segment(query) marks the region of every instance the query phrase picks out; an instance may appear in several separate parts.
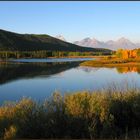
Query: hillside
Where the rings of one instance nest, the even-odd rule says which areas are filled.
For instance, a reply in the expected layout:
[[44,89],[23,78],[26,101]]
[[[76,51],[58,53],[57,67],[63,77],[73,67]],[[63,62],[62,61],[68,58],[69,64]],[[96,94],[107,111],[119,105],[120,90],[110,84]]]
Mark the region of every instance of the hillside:
[[0,30],[0,51],[37,51],[41,50],[56,51],[70,51],[74,52],[76,51],[83,52],[87,52],[91,51],[96,52],[111,52],[111,50],[98,48],[81,47],[77,45],[63,41],[59,39],[57,39],[48,35],[41,34],[43,35],[37,34],[20,34],[7,31],[3,30]]

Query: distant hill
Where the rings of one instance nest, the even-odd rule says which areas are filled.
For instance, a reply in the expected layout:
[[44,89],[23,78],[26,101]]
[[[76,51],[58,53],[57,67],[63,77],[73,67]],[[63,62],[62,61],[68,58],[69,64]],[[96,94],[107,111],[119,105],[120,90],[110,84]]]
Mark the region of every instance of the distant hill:
[[99,41],[94,38],[93,39],[89,38],[85,38],[79,41],[72,42],[74,43],[74,44],[86,47],[99,48],[104,48],[114,50],[121,49],[119,48],[126,49],[131,49],[140,48],[140,44],[136,44],[127,39],[123,37],[115,41],[111,40],[110,40],[106,42]]
[[56,38],[50,36],[45,34],[20,34],[7,31],[3,30],[0,30],[0,51],[37,51],[41,50],[56,51],[70,51],[74,52],[78,51],[82,52],[86,51],[85,52],[93,51],[91,52],[110,52],[112,51],[107,49],[95,48],[83,47],[70,43],[66,42]]

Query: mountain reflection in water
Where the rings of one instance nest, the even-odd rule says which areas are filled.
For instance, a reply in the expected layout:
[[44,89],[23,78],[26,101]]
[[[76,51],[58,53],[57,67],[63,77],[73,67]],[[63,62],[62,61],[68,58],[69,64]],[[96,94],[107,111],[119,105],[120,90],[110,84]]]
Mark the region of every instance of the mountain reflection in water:
[[140,66],[132,66],[118,67],[113,68],[115,67],[111,68],[107,67],[94,67],[82,66],[78,68],[81,69],[86,72],[90,72],[88,73],[93,72],[95,72],[101,69],[105,69],[103,68],[110,69],[116,69],[117,72],[121,74],[122,72],[122,74],[125,73],[123,74],[128,73],[135,72],[139,74],[140,74]]
[[[48,77],[52,75],[61,73],[66,70],[68,70],[72,68],[77,67],[77,69],[82,70],[87,73],[93,72],[91,73],[96,73],[96,71],[103,69],[103,67],[99,68],[89,67],[80,66],[78,65],[82,62],[55,62],[51,63],[51,62],[49,63],[19,63],[1,64],[0,67],[0,84],[4,84],[8,82],[13,81],[20,79],[25,79],[37,77]],[[120,74],[122,74],[134,72],[140,74],[140,67],[135,67],[137,66],[132,67],[132,66],[130,67],[122,67],[110,68],[106,68],[104,69],[109,69],[111,70],[116,69],[116,71]]]
[[18,63],[4,64],[0,65],[0,84],[2,84],[15,80],[24,78],[28,78],[41,77],[41,76],[46,77],[51,75],[60,73],[71,68],[78,66],[81,62],[54,62],[52,63]]
[[78,65],[82,62],[57,62],[49,63],[51,62],[43,63],[45,62],[39,63],[40,62],[32,63],[13,63],[1,64],[0,67],[0,104],[5,101],[9,101],[7,100],[13,101],[21,99],[23,97],[31,97],[32,99],[39,100],[43,100],[51,96],[54,92],[55,91],[60,91],[62,95],[69,93],[71,93],[77,91],[87,90],[91,91],[98,90],[105,88],[108,88],[108,86],[112,86],[112,83],[116,83],[123,86],[126,82],[126,80],[129,86],[129,87],[133,86],[133,82],[136,86],[136,87],[140,88],[140,76],[139,71],[140,73],[140,68],[138,67],[126,67],[108,68],[100,67],[102,68],[86,67],[80,66]]

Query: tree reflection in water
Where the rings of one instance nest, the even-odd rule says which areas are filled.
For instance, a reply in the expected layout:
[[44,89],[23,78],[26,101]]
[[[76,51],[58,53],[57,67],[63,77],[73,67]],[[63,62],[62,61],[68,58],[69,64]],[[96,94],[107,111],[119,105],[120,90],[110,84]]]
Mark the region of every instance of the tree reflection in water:
[[60,73],[71,68],[79,66],[79,64],[82,62],[54,62],[52,63],[18,63],[2,64],[0,66],[0,84],[2,84],[15,80],[23,78],[30,78],[42,76],[49,76],[51,75]]
[[130,66],[128,67],[116,67],[117,72],[120,73],[124,73],[135,72],[140,73],[140,67],[136,66]]

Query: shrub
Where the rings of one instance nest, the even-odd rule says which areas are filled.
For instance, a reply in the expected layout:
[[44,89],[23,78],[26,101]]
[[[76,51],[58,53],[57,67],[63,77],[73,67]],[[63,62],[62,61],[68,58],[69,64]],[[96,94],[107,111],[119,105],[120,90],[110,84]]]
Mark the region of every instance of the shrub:
[[113,88],[110,89],[91,92],[87,91],[73,93],[62,96],[58,93],[56,93],[49,99],[41,103],[36,102],[28,98],[24,98],[17,102],[5,104],[0,107],[0,137],[5,139],[16,138],[76,138],[124,138],[140,138],[140,90],[136,89],[127,89],[123,90],[111,87]]
[[4,138],[5,139],[11,139],[15,138],[17,130],[15,126],[12,125],[8,128],[10,129],[5,129]]

